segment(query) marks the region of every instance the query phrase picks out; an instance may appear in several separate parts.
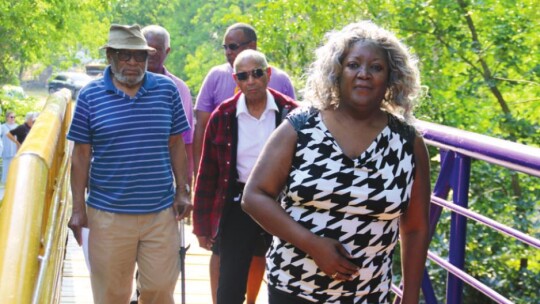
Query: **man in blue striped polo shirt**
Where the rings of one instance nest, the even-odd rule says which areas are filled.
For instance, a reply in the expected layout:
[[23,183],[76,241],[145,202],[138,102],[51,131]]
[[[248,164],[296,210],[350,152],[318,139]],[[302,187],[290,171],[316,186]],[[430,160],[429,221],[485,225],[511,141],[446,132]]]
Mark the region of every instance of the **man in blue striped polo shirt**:
[[104,46],[110,66],[105,70],[103,78],[95,80],[80,91],[72,123],[67,138],[73,141],[71,184],[73,199],[73,210],[69,225],[80,245],[82,227],[89,227],[89,250],[92,288],[95,303],[129,303],[134,268],[137,263],[139,274],[140,303],[174,303],[173,292],[179,273],[179,256],[180,238],[177,227],[177,221],[189,215],[192,208],[186,176],[186,155],[181,133],[189,129],[179,94],[175,84],[167,77],[146,71],[148,54],[156,51],[147,45],[138,25],[128,26],[112,24],[110,28],[108,43]]

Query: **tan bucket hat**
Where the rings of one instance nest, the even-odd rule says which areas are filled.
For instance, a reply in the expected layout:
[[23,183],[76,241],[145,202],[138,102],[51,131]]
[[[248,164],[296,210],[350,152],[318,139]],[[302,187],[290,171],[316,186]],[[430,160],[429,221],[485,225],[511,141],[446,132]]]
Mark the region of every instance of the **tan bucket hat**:
[[151,55],[157,51],[153,48],[148,46],[146,40],[141,31],[140,26],[136,24],[131,26],[127,25],[112,24],[110,28],[108,40],[107,44],[101,47],[101,49],[111,48],[118,49],[143,50],[147,50]]

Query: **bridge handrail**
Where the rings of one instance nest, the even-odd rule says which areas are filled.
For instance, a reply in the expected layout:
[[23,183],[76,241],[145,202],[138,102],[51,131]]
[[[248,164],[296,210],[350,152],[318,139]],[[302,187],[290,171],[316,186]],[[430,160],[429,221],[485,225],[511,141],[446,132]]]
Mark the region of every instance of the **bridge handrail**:
[[507,299],[478,280],[462,270],[456,267],[447,261],[435,254],[428,250],[428,257],[437,264],[469,284],[490,298],[498,303],[507,304],[512,304],[513,302]]
[[519,240],[540,250],[540,240],[539,240],[520,231],[497,222],[493,220],[475,212],[465,208],[459,206],[452,203],[448,201],[435,196],[431,196],[431,202],[437,204],[454,212],[467,217],[493,229]]
[[62,280],[62,271],[66,246],[67,228],[66,224],[68,219],[67,211],[71,205],[68,197],[69,189],[69,176],[70,164],[69,157],[65,157],[62,163],[58,176],[58,184],[49,210],[50,218],[45,229],[44,242],[44,253],[38,257],[40,261],[40,267],[34,290],[32,304],[44,303],[44,299],[53,299],[46,303],[59,303]]
[[437,147],[458,152],[469,157],[482,160],[514,170],[540,177],[540,148],[538,148],[471,132],[423,121],[417,121],[416,125],[423,134],[426,143]]
[[[464,272],[466,237],[466,222],[468,218],[508,235],[536,248],[540,247],[540,240],[510,227],[504,225],[468,209],[468,196],[470,179],[471,159],[476,159],[484,161],[533,176],[540,177],[540,148],[525,145],[423,121],[417,121],[416,126],[423,136],[426,143],[439,148],[441,156],[441,167],[431,200],[430,221],[431,231],[433,235],[443,207],[452,211],[451,220],[448,262],[432,253],[427,254],[430,259],[448,271],[446,298],[446,303],[451,304],[462,303],[462,283],[466,282],[498,303],[511,303],[511,301],[502,296],[492,289]],[[425,271],[422,287],[427,304],[438,303],[428,276]],[[451,188],[453,197],[452,202],[444,199],[449,193]],[[392,286],[394,291],[398,286]]]
[[[46,104],[21,147],[11,163],[0,212],[0,291],[0,303],[31,303],[35,291],[45,296],[39,299],[39,303],[56,303],[59,299],[51,300],[58,292],[59,287],[54,280],[41,287],[46,292],[36,291],[37,278],[41,276],[40,267],[45,263],[55,264],[55,274],[62,266],[63,250],[54,256],[55,261],[41,260],[47,248],[51,248],[50,241],[65,245],[66,223],[50,223],[66,217],[58,214],[53,198],[58,192],[56,188],[62,178],[58,176],[67,156],[65,133],[71,120],[70,99],[71,93],[67,90],[63,90],[49,97]],[[56,227],[54,237],[47,233],[52,227]],[[62,277],[57,275],[56,280]]]

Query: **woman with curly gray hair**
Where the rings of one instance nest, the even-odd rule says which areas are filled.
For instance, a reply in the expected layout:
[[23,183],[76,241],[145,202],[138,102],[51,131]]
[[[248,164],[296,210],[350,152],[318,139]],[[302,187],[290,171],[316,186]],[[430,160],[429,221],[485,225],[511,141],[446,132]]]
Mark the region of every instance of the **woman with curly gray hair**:
[[353,44],[360,41],[371,41],[380,47],[386,55],[389,67],[389,76],[386,93],[383,99],[382,107],[388,112],[403,116],[407,121],[411,121],[413,108],[421,90],[417,58],[410,54],[407,47],[397,39],[395,35],[369,21],[364,21],[346,26],[343,30],[330,32],[326,35],[328,42],[316,51],[317,59],[311,66],[305,90],[305,99],[311,102],[318,108],[322,110],[338,106],[340,98],[339,81],[343,70],[342,61],[346,54]]
[[[275,237],[267,256],[269,303],[390,303],[392,256],[396,242],[400,237],[403,268],[403,292],[402,303],[418,303],[421,282],[428,246],[428,216],[430,193],[428,153],[422,138],[408,122],[412,120],[412,108],[420,90],[419,75],[416,62],[402,43],[390,32],[368,21],[348,25],[340,31],[330,32],[324,45],[316,51],[317,57],[310,70],[304,95],[314,106],[291,113],[267,143],[249,178],[244,192],[243,207],[260,225]],[[282,193],[280,204],[275,200]]]

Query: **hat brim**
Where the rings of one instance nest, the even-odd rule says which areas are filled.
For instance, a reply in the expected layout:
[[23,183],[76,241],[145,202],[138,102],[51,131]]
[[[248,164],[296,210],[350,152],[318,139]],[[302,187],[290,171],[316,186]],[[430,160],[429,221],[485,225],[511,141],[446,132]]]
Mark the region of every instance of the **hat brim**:
[[147,46],[143,46],[123,45],[111,45],[107,44],[103,46],[99,49],[105,49],[109,48],[118,49],[137,50],[146,50],[149,54],[153,54],[156,53],[156,49],[152,47]]

